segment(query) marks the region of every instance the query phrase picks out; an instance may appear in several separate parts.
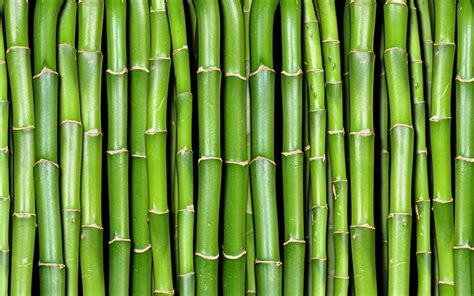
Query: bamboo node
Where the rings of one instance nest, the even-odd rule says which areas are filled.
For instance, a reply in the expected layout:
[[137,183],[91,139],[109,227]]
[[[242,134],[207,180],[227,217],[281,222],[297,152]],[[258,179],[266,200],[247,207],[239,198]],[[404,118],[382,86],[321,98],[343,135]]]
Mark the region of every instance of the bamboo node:
[[311,145],[307,145],[306,147],[305,145],[304,151],[309,151],[311,147],[309,146]]
[[323,163],[326,162],[326,155],[321,155],[323,156],[318,156],[310,157],[309,159],[310,163],[311,161],[315,161],[322,160]]
[[223,250],[222,254],[225,259],[233,260],[237,260],[245,256],[247,253],[244,249],[242,252],[237,255],[232,255],[226,254]]
[[348,183],[348,180],[346,179],[338,179],[334,180],[331,182],[332,184],[341,183]]
[[381,152],[381,154],[389,154],[390,152],[386,149],[382,149]]
[[393,218],[395,218],[397,216],[412,216],[412,214],[411,213],[397,212],[392,212],[390,213],[389,213],[387,217],[388,219]]
[[147,135],[155,135],[161,133],[167,133],[167,130],[165,129],[161,129],[151,128],[145,131],[146,136]]
[[348,276],[344,276],[340,275],[342,276],[338,275],[334,275],[335,280],[336,279],[344,280],[348,280],[351,278]]
[[129,67],[129,71],[131,72],[132,71],[143,71],[147,73],[149,73],[150,72],[148,68],[141,66],[136,65],[134,66]]
[[423,154],[427,155],[428,153],[427,149],[426,148],[424,149],[418,150],[417,149],[416,154]]
[[196,256],[201,258],[205,260],[218,260],[219,256],[219,254],[213,256],[211,255],[207,255],[197,252],[195,252],[195,254]]
[[18,49],[19,50],[23,49],[24,50],[30,51],[30,48],[26,46],[13,46],[9,47],[6,51],[6,53],[7,55],[10,51]]
[[178,210],[178,212],[189,212],[193,213],[195,212],[194,207],[194,205],[192,204],[187,206],[183,209]]
[[98,54],[102,56],[103,55],[101,51],[97,50],[78,50],[77,53],[80,54]]
[[345,134],[345,130],[343,129],[339,130],[328,130],[327,133],[329,135],[335,135],[340,134],[344,135]]
[[85,132],[84,135],[87,136],[93,137],[102,136],[102,132],[97,129],[92,129],[90,130]]
[[256,294],[256,291],[254,290],[247,290],[246,293],[249,294]]
[[451,46],[455,46],[455,42],[451,41],[439,41],[441,42],[436,42],[432,45],[435,46],[445,46],[443,45]]
[[150,214],[161,215],[165,215],[169,213],[169,209],[163,210],[164,211],[159,210],[151,209],[148,211]]
[[291,236],[288,240],[283,243],[283,246],[285,246],[292,243],[302,244],[306,244],[306,241],[303,239],[299,239],[291,238]]
[[44,66],[40,72],[36,74],[32,77],[33,80],[40,77],[41,76],[48,73],[54,75],[59,75],[58,72],[55,71],[45,66]]
[[351,132],[350,131],[349,136],[356,136],[369,137],[374,136],[374,133],[369,129],[363,129],[363,130],[356,132]]
[[35,166],[43,164],[48,164],[52,165],[57,168],[59,168],[59,164],[56,163],[50,160],[46,159],[40,159],[34,163],[33,166],[33,167],[37,167]]
[[417,256],[419,254],[429,254],[433,253],[429,250],[419,250],[421,251],[416,251]]
[[470,245],[457,245],[453,246],[453,249],[455,250],[459,249],[460,250],[464,249],[471,250],[471,249]]
[[406,50],[404,48],[398,47],[390,47],[392,48],[388,48],[384,50],[384,54],[385,53],[392,51],[399,51],[405,54],[407,54]]
[[173,56],[177,54],[181,51],[186,50],[186,51],[188,50],[188,46],[187,45],[183,45],[182,47],[174,49],[172,53]]
[[433,200],[431,201],[439,203],[444,204],[452,203],[453,202],[453,198],[452,197],[448,200],[444,200],[437,198],[433,198]]
[[11,251],[8,249],[0,249],[0,253],[8,253]]
[[9,201],[11,200],[9,195],[5,196],[0,196],[0,200]]
[[317,208],[326,209],[327,211],[328,207],[327,204],[323,204],[325,205],[314,205],[310,208],[313,209],[319,209]]
[[248,160],[242,161],[227,160],[223,162],[226,164],[231,164],[238,165],[244,167],[248,165],[249,163],[249,161]]
[[363,223],[365,224],[355,224],[350,226],[350,228],[365,228],[373,230],[377,229],[374,227],[376,226],[371,225],[367,223]]
[[439,280],[438,283],[440,285],[449,285],[453,286],[455,285],[453,281],[443,280]]
[[262,71],[267,71],[274,72],[276,71],[272,68],[262,64],[260,64],[258,68],[254,71],[249,74],[250,77],[257,75],[258,73]]
[[394,124],[390,129],[390,131],[394,130],[396,128],[408,128],[413,130],[413,126],[408,124],[398,123],[396,124]]
[[65,268],[66,267],[65,264],[57,263],[53,263],[43,262],[39,261],[38,263],[38,267],[51,267],[60,269],[60,270]]
[[32,129],[36,128],[35,127],[34,125],[26,125],[28,126],[20,127],[12,127],[12,131],[24,131]]
[[263,260],[255,259],[255,264],[263,264],[276,265],[278,267],[283,265],[284,264],[280,261],[268,260]]
[[474,158],[462,156],[463,155],[459,155],[454,159],[456,160],[470,162],[470,163],[474,163]]
[[177,152],[177,155],[181,155],[183,156],[187,154],[188,153],[192,153],[192,150],[187,149],[186,145],[185,147],[184,147]]
[[347,231],[342,230],[340,231],[334,231],[333,234],[350,235],[349,234],[349,232]]
[[194,276],[195,274],[195,272],[190,272],[186,273],[177,275],[181,278],[189,276]]
[[147,252],[149,250],[152,248],[151,244],[149,244],[143,248],[135,248],[134,247],[133,252],[138,254]]
[[56,46],[61,47],[67,47],[73,49],[75,52],[76,48],[71,44],[67,43],[61,43]]
[[213,160],[217,160],[221,162],[222,164],[222,158],[214,156],[201,156],[198,160],[198,164],[202,162],[202,161]]
[[160,8],[154,9],[150,7],[150,13],[155,13],[166,12],[166,8]]
[[58,125],[62,126],[60,125],[67,124],[76,124],[80,126],[82,126],[82,123],[80,121],[72,120],[64,120]]
[[116,242],[130,242],[132,241],[128,238],[120,237],[121,236],[117,236],[115,237],[107,243],[110,245]]
[[338,44],[341,42],[337,39],[324,39],[326,40],[321,40],[321,43],[331,43]]
[[109,69],[106,70],[106,73],[111,75],[118,76],[122,75],[127,73],[128,71],[127,67],[124,67],[122,70],[118,71],[116,71]]
[[460,74],[457,74],[455,80],[460,82],[461,83],[467,83],[474,82],[474,77],[468,78],[462,78]]
[[418,59],[414,59],[409,61],[412,63],[417,64],[423,64],[423,61]]
[[451,120],[451,117],[449,116],[435,115],[431,117],[430,118],[429,120],[434,122],[438,122],[444,120]]
[[320,22],[316,19],[310,19],[308,20],[304,20],[304,24],[307,24],[318,23]]
[[325,256],[315,256],[317,257],[313,257],[312,256],[311,261],[327,261],[327,257]]
[[76,209],[70,208],[72,209],[66,208],[62,209],[63,212],[75,212],[79,213],[82,212],[78,209]]
[[296,77],[303,74],[303,72],[301,68],[299,69],[295,72],[280,71],[282,72],[280,73],[284,76],[291,77]]
[[366,54],[373,55],[375,56],[374,52],[371,50],[351,50],[350,49],[349,54]]
[[[170,60],[172,59],[168,56],[155,56],[157,57],[152,57],[148,59],[151,61],[157,61]],[[152,71],[153,69],[155,67],[152,67]]]
[[160,294],[173,295],[175,294],[174,290],[155,290],[154,289],[153,294]]
[[246,81],[246,77],[243,76],[238,73],[234,72],[232,72],[228,71],[230,72],[225,72],[224,75],[226,77],[235,77],[244,81]]
[[211,72],[221,72],[220,68],[215,66],[204,67],[200,66],[202,67],[199,67],[196,73],[198,74],[202,73]]
[[281,155],[285,157],[291,156],[292,155],[303,154],[303,151],[299,149],[298,149],[291,151],[281,152]]
[[324,73],[324,69],[320,68],[309,68],[307,69],[306,70],[307,75],[309,73]]
[[128,149],[124,147],[116,150],[107,150],[107,154],[112,156],[115,155],[124,153],[128,153]]
[[325,82],[325,85],[335,85],[344,83],[340,80],[333,80]]
[[433,44],[433,40],[429,39],[424,39],[426,40],[422,40],[424,41],[422,42],[429,43]]
[[4,147],[1,147],[0,149],[0,153],[4,153],[7,154],[9,150],[8,146]]
[[308,110],[311,114],[312,113],[322,112],[322,113],[326,112],[326,109],[322,108],[314,108],[316,109]]
[[251,164],[258,161],[266,161],[270,163],[275,166],[276,166],[276,165],[275,161],[272,160],[268,158],[262,156],[258,156],[256,157],[250,161],[250,165]]
[[36,214],[34,213],[19,213],[15,212],[11,215],[14,217],[21,218],[29,218],[36,217]]
[[103,227],[97,224],[93,223],[91,224],[85,224],[81,225],[81,228],[91,228],[101,230],[103,230]]

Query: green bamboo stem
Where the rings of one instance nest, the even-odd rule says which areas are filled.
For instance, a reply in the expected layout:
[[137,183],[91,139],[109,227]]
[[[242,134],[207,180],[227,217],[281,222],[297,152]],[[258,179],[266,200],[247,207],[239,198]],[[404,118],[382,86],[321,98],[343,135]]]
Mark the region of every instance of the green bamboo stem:
[[327,247],[326,243],[327,235],[327,222],[328,218],[326,168],[326,117],[325,96],[323,62],[319,29],[319,23],[317,19],[312,0],[306,0],[303,2],[304,12],[304,42],[305,49],[307,86],[308,88],[308,126],[310,153],[309,163],[310,169],[311,195],[311,208],[312,214],[311,229],[311,255],[312,295],[324,295],[326,292],[327,268]]
[[218,264],[219,250],[218,239],[220,195],[222,163],[220,145],[221,140],[220,113],[220,86],[221,82],[220,61],[220,27],[219,6],[217,1],[211,1],[195,0],[198,31],[198,69],[197,74],[198,94],[199,144],[200,157],[198,161],[198,177],[199,181],[196,244],[196,251],[195,256],[197,279],[196,287],[198,295],[218,295]]
[[107,60],[106,80],[107,86],[108,132],[107,155],[107,168],[109,195],[109,247],[109,294],[114,295],[128,294],[129,286],[130,260],[131,243],[129,231],[129,177],[128,173],[129,167],[128,138],[128,80],[126,34],[126,1],[116,0],[106,0]]
[[222,1],[221,5],[223,21],[223,33],[225,37],[223,47],[224,58],[223,65],[224,76],[223,87],[224,99],[223,103],[224,117],[224,160],[225,164],[224,193],[224,222],[223,229],[224,237],[222,254],[223,258],[222,273],[224,295],[244,295],[246,291],[246,278],[245,274],[246,266],[246,250],[245,246],[246,230],[246,216],[248,177],[248,163],[246,135],[246,75],[245,62],[244,21],[242,7],[239,0]]
[[428,163],[426,141],[426,121],[425,86],[423,72],[422,52],[419,31],[417,10],[414,3],[414,0],[410,0],[410,9],[408,38],[409,42],[408,51],[409,55],[412,101],[414,113],[415,140],[415,150],[414,185],[416,221],[416,249],[418,280],[418,295],[431,295],[431,257],[430,234],[430,217],[431,213],[430,206],[428,172]]
[[434,55],[430,124],[433,184],[433,205],[436,241],[437,246],[439,275],[438,283],[440,294],[452,294],[454,290],[453,247],[454,234],[453,223],[453,205],[451,175],[451,98],[452,77],[455,49],[454,39],[456,8],[456,0],[435,0],[435,32]]
[[[245,238],[246,256],[246,295],[252,295],[256,294],[256,287],[255,264],[255,242],[254,219],[253,210],[252,206],[251,187],[248,185],[247,192],[246,217],[246,240]],[[248,176],[248,182],[250,182],[250,178]]]
[[474,156],[472,152],[474,145],[474,123],[472,116],[474,85],[474,31],[474,2],[467,0],[458,1],[457,18],[457,43],[456,92],[456,147],[455,170],[455,193],[456,199],[455,208],[454,259],[454,271],[455,291],[456,295],[467,295],[472,294],[472,284],[471,280],[472,274],[471,249],[473,229],[472,224],[473,203],[472,198],[474,191],[474,186],[471,182],[474,171]]
[[171,44],[165,0],[152,0],[150,9],[151,33],[150,74],[148,98],[147,123],[147,128],[145,133],[147,158],[149,197],[149,218],[152,248],[154,273],[154,294],[163,295],[174,293],[171,257],[168,199],[167,182],[167,159],[166,155],[167,149],[166,143],[167,137],[167,103],[171,61],[170,57],[171,49]]
[[148,179],[146,157],[145,136],[147,111],[149,72],[150,38],[149,5],[148,0],[128,1],[129,58],[130,98],[130,148],[131,164],[130,191],[132,250],[131,267],[131,290],[134,295],[151,295],[151,251],[150,234],[148,220]]
[[[305,217],[305,238],[307,247],[305,267],[305,294],[309,294],[312,289],[312,270],[311,272],[312,256],[312,222],[311,191],[310,160],[311,154],[309,140],[309,114],[308,110],[309,106],[309,91],[307,75],[303,75],[303,106],[304,148],[304,183],[304,188],[305,192],[304,195],[305,201],[304,205]],[[307,64],[305,56],[305,52],[303,49],[303,53],[305,69]],[[303,13],[305,8],[303,7]]]
[[285,294],[303,294],[304,288],[304,268],[305,250],[304,227],[303,172],[302,107],[302,76],[301,39],[301,3],[289,0],[280,1],[281,17],[282,47],[282,60],[281,83],[283,121],[282,154],[283,193],[284,215],[284,273],[284,281],[283,285]]
[[102,195],[102,137],[101,114],[101,93],[103,56],[101,52],[104,5],[101,0],[84,0],[78,3],[78,65],[79,87],[83,128],[83,143],[81,189],[81,233],[80,250],[82,282],[82,290],[84,294],[105,295],[103,256]]
[[282,291],[282,264],[280,260],[278,225],[276,201],[276,171],[274,157],[274,127],[275,71],[273,67],[273,24],[275,12],[278,0],[253,0],[250,16],[250,41],[251,55],[250,64],[251,104],[251,115],[252,129],[251,133],[252,153],[251,169],[252,199],[254,211],[256,246],[256,258],[257,294],[270,295],[280,295]]
[[373,103],[374,62],[375,58],[373,50],[376,4],[375,0],[355,0],[350,2],[350,20],[351,34],[349,58],[350,83],[350,131],[349,135],[350,157],[351,200],[351,224],[350,229],[355,289],[355,294],[375,294],[377,290],[377,285],[375,265],[375,238],[374,215],[374,160]]
[[185,9],[182,2],[177,0],[172,0],[168,2],[174,65],[176,81],[176,131],[177,135],[176,150],[176,160],[178,195],[178,218],[179,286],[180,292],[187,295],[194,294],[195,284],[193,243],[194,241],[194,216],[193,193],[194,189],[193,182],[192,120],[193,98],[191,91],[190,61],[189,54],[186,31]]
[[340,43],[339,39],[337,22],[335,1],[331,0],[318,0],[321,22],[321,40],[323,52],[324,62],[327,104],[328,112],[328,130],[329,152],[331,159],[332,192],[334,197],[334,237],[335,259],[335,279],[334,292],[336,295],[347,294],[349,279],[349,237],[347,207],[347,199],[348,189],[345,160],[344,121],[343,89],[341,73]]
[[35,240],[36,222],[34,182],[35,142],[35,136],[34,132],[35,122],[30,54],[28,39],[28,2],[21,0],[7,0],[4,7],[5,15],[5,28],[7,44],[6,52],[12,102],[13,119],[12,126],[15,156],[14,161],[13,191],[15,199],[13,205],[12,230],[12,241],[10,295],[26,295],[31,294],[32,280],[33,259]]
[[[345,130],[350,130],[350,99],[349,66],[349,54],[351,47],[351,33],[350,10],[350,0],[346,0],[344,4],[343,15],[343,38],[342,42],[343,48],[343,91],[344,123]],[[348,142],[350,141],[346,141],[346,151],[348,151]],[[349,161],[347,161],[348,165],[349,167]]]
[[59,19],[58,30],[58,69],[60,81],[59,96],[60,168],[62,221],[64,256],[64,260],[66,267],[66,294],[71,295],[77,295],[79,291],[79,253],[80,231],[80,187],[82,152],[82,128],[80,108],[76,50],[76,29],[77,3],[73,0],[69,0],[64,3]]
[[[334,205],[333,194],[332,190],[326,190],[327,198],[328,211],[327,234],[327,243],[326,241],[327,249],[327,284],[326,291],[327,295],[334,295],[335,283],[335,270],[336,266],[335,255],[335,250],[334,227]],[[331,166],[331,162],[330,155],[326,158],[328,159],[327,172],[326,176],[327,188],[332,188]],[[327,142],[326,151],[329,150]]]
[[10,206],[11,202],[10,191],[9,158],[9,112],[8,91],[7,70],[5,58],[5,48],[3,30],[3,23],[4,19],[3,12],[3,0],[0,3],[0,175],[2,176],[0,182],[0,223],[1,227],[0,236],[0,294],[4,295],[8,295],[8,289],[10,265],[10,244],[9,240],[10,214]]
[[431,24],[429,5],[428,0],[416,0],[417,16],[419,24],[419,28],[420,32],[418,33],[421,39],[421,44],[424,75],[424,91],[427,103],[428,112],[429,112],[431,104],[432,77],[433,57],[433,44]]

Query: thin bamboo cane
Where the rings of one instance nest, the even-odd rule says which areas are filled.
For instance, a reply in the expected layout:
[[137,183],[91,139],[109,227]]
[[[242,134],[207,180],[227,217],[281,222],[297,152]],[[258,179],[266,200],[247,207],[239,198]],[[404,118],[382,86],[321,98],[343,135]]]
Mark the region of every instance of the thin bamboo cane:
[[4,7],[5,15],[5,28],[7,44],[6,53],[12,101],[13,118],[12,125],[14,149],[15,153],[14,162],[13,190],[14,194],[12,225],[12,243],[10,293],[14,295],[31,295],[33,258],[35,241],[36,223],[34,180],[35,144],[34,123],[35,125],[32,79],[30,59],[30,51],[28,41],[28,3],[21,0],[7,0]]
[[474,90],[474,1],[462,0],[458,2],[457,17],[457,45],[456,94],[456,147],[455,170],[455,234],[453,250],[454,256],[454,271],[455,295],[467,295],[472,294],[473,288],[471,280],[472,274],[471,249],[473,229],[472,220],[473,205],[472,198],[474,191],[474,156],[472,152],[474,145],[474,121],[472,117]]
[[164,0],[152,0],[150,9],[151,33],[150,72],[148,99],[146,142],[149,195],[149,218],[152,248],[154,273],[154,294],[174,294],[171,256],[168,198],[167,183],[167,161],[166,156],[167,148],[166,144],[167,130],[167,103],[171,61],[170,57],[171,49],[171,44],[166,4]]
[[424,81],[423,79],[424,87],[424,91],[427,103],[428,113],[431,105],[432,73],[433,59],[433,44],[431,24],[429,5],[428,0],[416,0],[417,16],[419,23],[420,30],[419,34],[421,39],[422,56],[424,72]]
[[101,113],[101,93],[103,56],[101,50],[104,4],[101,0],[83,0],[78,3],[78,63],[79,89],[81,105],[81,112],[83,127],[83,143],[81,189],[81,231],[80,254],[82,281],[82,290],[84,294],[105,295],[103,256],[102,196],[102,138]]

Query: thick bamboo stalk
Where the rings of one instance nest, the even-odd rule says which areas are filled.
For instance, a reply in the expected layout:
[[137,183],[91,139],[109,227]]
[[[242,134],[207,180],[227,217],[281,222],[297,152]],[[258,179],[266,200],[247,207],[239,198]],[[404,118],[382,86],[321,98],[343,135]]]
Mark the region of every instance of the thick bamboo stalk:
[[355,0],[350,2],[350,20],[351,34],[349,58],[350,83],[350,131],[349,135],[350,157],[351,199],[351,224],[350,229],[355,288],[356,294],[374,294],[377,290],[377,285],[375,265],[375,238],[374,215],[374,141],[373,108],[374,56],[373,47],[376,4],[375,0]]
[[147,111],[149,73],[150,37],[150,23],[149,4],[148,0],[128,1],[129,62],[130,94],[130,158],[131,165],[130,178],[130,192],[132,249],[131,266],[131,290],[134,295],[151,295],[151,256],[152,255],[148,219],[148,179],[146,157],[145,136]]
[[256,245],[256,258],[257,294],[270,295],[280,295],[282,291],[282,264],[280,260],[278,225],[276,202],[276,173],[274,151],[274,141],[275,71],[273,67],[273,24],[275,11],[278,0],[253,0],[250,16],[250,39],[251,57],[250,61],[251,107],[252,129],[251,133],[252,151],[251,172],[252,198],[254,213]]
[[224,99],[223,103],[224,117],[224,161],[225,165],[224,192],[224,220],[223,231],[224,237],[222,254],[223,258],[222,273],[224,295],[244,295],[246,291],[246,279],[245,275],[246,265],[246,252],[245,243],[248,176],[248,163],[246,135],[247,128],[246,123],[246,86],[244,24],[243,12],[240,0],[226,1],[221,2],[224,41],[223,46],[224,59],[223,64],[224,77],[223,86]]
[[348,186],[347,181],[345,160],[344,121],[343,90],[341,70],[340,45],[336,14],[336,5],[335,1],[329,0],[318,0],[321,22],[321,39],[324,59],[325,79],[328,115],[328,135],[332,185],[331,185],[334,198],[334,237],[335,259],[334,292],[336,295],[347,294],[349,279],[349,237],[347,207]]
[[77,4],[75,0],[67,0],[64,4],[59,18],[58,31],[58,69],[60,81],[59,87],[59,97],[60,169],[62,222],[64,255],[64,262],[66,266],[66,294],[71,295],[77,295],[79,291],[79,252],[80,230],[80,189],[82,150],[82,128],[80,108],[76,50],[76,28]]
[[151,35],[150,70],[147,118],[147,128],[145,133],[146,143],[149,195],[149,218],[153,258],[154,286],[154,294],[167,294],[174,293],[171,257],[168,199],[167,180],[167,148],[166,144],[167,136],[167,103],[171,61],[170,57],[171,49],[171,44],[165,0],[152,0],[150,9]]
[[409,33],[408,37],[409,43],[408,49],[410,65],[410,71],[412,99],[414,114],[415,140],[415,159],[414,176],[413,180],[414,184],[416,223],[416,250],[418,277],[418,295],[431,295],[431,273],[430,218],[431,213],[430,206],[428,174],[428,163],[426,141],[427,136],[426,127],[426,121],[425,87],[423,71],[422,53],[421,46],[417,10],[414,3],[414,0],[410,0]]
[[304,17],[304,32],[306,68],[308,95],[308,126],[310,153],[309,161],[310,171],[311,193],[311,245],[311,295],[324,295],[326,291],[327,269],[327,247],[326,243],[327,235],[327,222],[328,216],[327,195],[326,186],[327,188],[326,155],[326,114],[325,97],[324,76],[321,43],[319,31],[319,23],[317,19],[312,0],[305,0],[303,3]]
[[221,153],[220,90],[221,79],[220,60],[220,25],[219,6],[217,1],[211,1],[195,0],[198,31],[198,69],[197,73],[198,93],[199,146],[200,157],[198,161],[198,177],[199,181],[195,260],[196,264],[196,288],[198,294],[207,295],[218,295],[218,271],[219,243],[218,239],[221,178],[222,164]]
[[455,47],[454,40],[456,9],[456,0],[434,0],[435,21],[435,34],[432,91],[430,118],[430,134],[432,157],[433,195],[433,205],[436,241],[437,246],[439,275],[438,284],[440,294],[452,294],[454,290],[453,247],[454,234],[453,223],[453,205],[451,172],[451,92]]
[[6,53],[12,101],[12,127],[15,156],[14,161],[13,192],[15,199],[13,205],[12,227],[10,295],[31,295],[34,247],[35,243],[36,221],[34,179],[35,145],[35,136],[34,132],[35,124],[32,79],[30,59],[30,51],[28,41],[28,3],[21,0],[7,0],[4,7],[5,15],[5,28],[7,44]]
[[474,144],[474,121],[472,117],[472,111],[474,107],[474,29],[474,2],[467,0],[458,1],[457,18],[457,43],[456,92],[456,147],[455,170],[455,194],[456,198],[455,207],[454,260],[455,295],[467,295],[472,294],[473,288],[471,280],[473,267],[471,260],[472,255],[471,250],[473,230],[472,222],[474,185],[474,155],[472,151]]
[[178,211],[178,229],[179,273],[179,284],[180,292],[186,294],[190,294],[194,293],[194,255],[193,250],[194,230],[193,181],[192,121],[193,97],[191,91],[190,61],[186,30],[185,8],[182,1],[174,0],[168,1],[169,13],[169,18],[173,51],[173,57],[176,81],[176,152],[176,162],[178,194],[178,202],[176,211]]
[[5,49],[3,29],[3,1],[1,1],[0,6],[0,94],[0,223],[1,227],[0,236],[0,294],[4,295],[8,295],[8,286],[10,274],[10,244],[9,240],[10,228],[10,208],[11,202],[10,189],[9,158],[9,112],[8,91],[7,70],[5,58]]
[[81,233],[80,250],[82,282],[82,290],[84,294],[105,295],[103,256],[102,194],[102,138],[101,113],[102,56],[101,49],[104,6],[102,0],[85,0],[78,3],[78,65],[79,87],[83,128],[83,144],[81,186]]

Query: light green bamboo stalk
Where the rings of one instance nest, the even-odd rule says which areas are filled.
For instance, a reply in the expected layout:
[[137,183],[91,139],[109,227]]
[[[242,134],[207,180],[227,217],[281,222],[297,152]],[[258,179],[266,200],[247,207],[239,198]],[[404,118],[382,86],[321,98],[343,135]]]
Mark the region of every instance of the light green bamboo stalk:
[[252,126],[251,137],[252,151],[251,172],[252,194],[254,213],[256,245],[256,258],[257,294],[270,295],[280,295],[282,291],[282,264],[280,260],[277,210],[276,205],[276,171],[274,157],[274,122],[275,72],[273,68],[273,24],[275,12],[278,0],[253,0],[250,16],[250,39],[251,57],[250,61],[251,105],[251,118]]
[[349,239],[347,208],[347,197],[348,189],[345,160],[344,121],[343,89],[341,73],[340,43],[339,39],[336,12],[336,3],[332,0],[318,0],[321,22],[321,39],[323,51],[328,112],[328,130],[329,152],[331,159],[331,167],[332,189],[334,197],[334,226],[335,264],[335,281],[334,292],[336,295],[347,294],[349,279],[349,247],[348,243]]
[[248,181],[248,163],[246,133],[246,76],[245,62],[244,19],[240,0],[223,0],[221,4],[223,23],[224,44],[223,48],[224,58],[223,66],[224,76],[223,88],[224,100],[223,104],[224,116],[224,133],[225,137],[224,146],[225,168],[224,191],[224,222],[223,229],[224,237],[222,254],[223,258],[222,273],[224,295],[244,295],[246,291],[246,278],[245,274],[246,266],[246,250],[245,245],[247,193]]
[[474,191],[474,187],[472,183],[474,170],[474,156],[472,152],[474,145],[474,122],[472,117],[474,90],[474,1],[462,0],[458,2],[457,17],[457,45],[456,90],[456,147],[455,170],[455,193],[456,199],[455,208],[454,259],[455,295],[467,295],[472,294],[473,289],[471,280],[472,264],[470,245],[472,244],[473,232],[472,221],[473,205],[472,198]]
[[103,259],[102,193],[102,137],[101,114],[101,99],[102,65],[103,57],[101,51],[104,5],[101,0],[84,0],[78,3],[78,65],[79,87],[81,106],[81,113],[84,133],[83,138],[82,173],[81,178],[81,230],[80,255],[83,293],[87,295],[104,295],[105,291]]
[[350,127],[349,140],[350,150],[351,206],[351,245],[353,262],[355,289],[356,294],[375,294],[377,290],[375,263],[374,193],[374,160],[373,105],[374,63],[375,58],[373,50],[376,4],[375,0],[355,0],[350,2],[350,22],[351,34],[349,58],[350,83]]
[[76,29],[77,3],[73,0],[69,0],[64,3],[59,19],[58,32],[58,66],[60,82],[59,91],[60,165],[61,198],[64,259],[66,267],[66,294],[71,295],[77,295],[79,291],[79,254],[80,232],[80,189],[82,150],[82,130],[79,94],[76,48]]
[[0,1],[0,179],[0,223],[1,227],[0,236],[0,294],[4,295],[8,295],[8,289],[10,265],[10,244],[9,240],[10,228],[10,207],[11,201],[10,190],[9,159],[9,112],[8,91],[7,70],[5,58],[5,48],[3,30],[3,23],[4,19],[3,12],[3,1]]
[[[328,211],[327,234],[327,243],[326,241],[327,249],[327,286],[326,291],[327,295],[334,295],[335,283],[335,270],[336,266],[335,256],[334,223],[334,207],[333,194],[332,190],[326,190],[327,198]],[[330,155],[326,158],[328,159],[327,172],[326,176],[327,188],[332,188],[331,166],[331,162]],[[326,151],[329,150],[327,142],[326,143]]]
[[[349,54],[351,47],[351,33],[350,10],[350,0],[346,0],[344,4],[343,15],[343,37],[342,41],[343,49],[343,92],[344,120],[344,124],[345,130],[350,130],[350,97],[349,68]],[[346,151],[348,151],[348,145],[349,141],[346,141]],[[348,165],[349,167],[349,161],[347,161]]]
[[36,221],[34,181],[35,143],[35,136],[34,131],[35,123],[31,67],[30,60],[30,51],[28,41],[28,2],[21,0],[7,0],[4,7],[5,15],[5,28],[7,44],[6,54],[12,101],[12,108],[13,114],[12,127],[15,156],[14,161],[13,190],[14,196],[12,224],[12,241],[10,295],[26,295],[31,294],[34,247],[35,243]]
[[168,199],[167,182],[167,160],[166,156],[167,148],[166,144],[167,136],[167,103],[171,61],[170,57],[171,44],[165,0],[152,0],[150,9],[151,35],[150,71],[147,124],[147,128],[145,133],[147,158],[149,197],[149,217],[153,258],[154,286],[153,293],[160,295],[174,293],[171,257]]
[[151,251],[150,234],[148,220],[148,179],[146,159],[145,138],[147,111],[149,72],[150,38],[150,23],[149,4],[148,0],[128,1],[128,25],[129,39],[128,48],[129,52],[130,102],[130,160],[131,164],[130,191],[132,249],[131,268],[131,289],[133,295],[151,295]]
[[432,156],[433,194],[433,206],[435,226],[435,230],[438,258],[439,277],[438,282],[440,294],[452,294],[454,290],[453,247],[454,234],[453,223],[453,204],[451,178],[451,92],[455,47],[454,40],[456,8],[456,0],[435,0],[435,33],[434,56],[431,107],[430,114],[430,133]]
[[312,0],[306,0],[303,2],[304,18],[304,31],[306,67],[306,71],[308,94],[308,127],[310,151],[309,163],[310,167],[311,197],[311,209],[312,213],[311,232],[311,269],[312,281],[311,285],[312,291],[312,295],[324,295],[326,291],[327,267],[327,247],[326,243],[327,235],[327,220],[328,213],[326,184],[326,119],[325,96],[323,63],[320,37],[319,30],[319,23],[317,19]]

